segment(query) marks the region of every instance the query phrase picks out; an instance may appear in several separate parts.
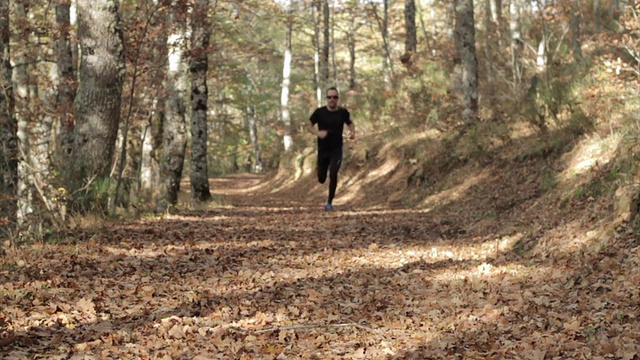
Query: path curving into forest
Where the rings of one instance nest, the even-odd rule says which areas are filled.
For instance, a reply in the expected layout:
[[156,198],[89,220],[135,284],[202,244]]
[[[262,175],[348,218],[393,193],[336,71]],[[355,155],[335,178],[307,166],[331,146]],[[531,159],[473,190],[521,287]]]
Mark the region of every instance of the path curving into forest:
[[638,330],[632,303],[638,299],[637,278],[627,274],[638,265],[638,254],[593,257],[599,270],[588,269],[578,255],[527,258],[514,252],[507,237],[491,240],[474,235],[453,217],[429,210],[345,207],[339,211],[325,213],[314,194],[304,198],[305,189],[270,193],[272,186],[260,177],[247,175],[212,179],[212,189],[221,206],[157,218],[146,218],[101,229],[77,229],[77,242],[38,245],[28,248],[6,248],[0,292],[3,305],[0,321],[3,327],[0,354],[4,358],[59,358],[220,359],[488,359],[520,358],[531,359],[612,356],[631,359],[636,355]]

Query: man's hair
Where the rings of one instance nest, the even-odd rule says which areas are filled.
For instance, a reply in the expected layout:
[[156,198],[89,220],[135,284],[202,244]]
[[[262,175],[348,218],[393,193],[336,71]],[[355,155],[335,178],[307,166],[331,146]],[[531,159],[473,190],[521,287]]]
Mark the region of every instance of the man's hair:
[[339,94],[339,92],[337,88],[333,86],[331,87],[330,87],[326,90],[325,94],[326,94],[330,91],[333,90],[337,93]]

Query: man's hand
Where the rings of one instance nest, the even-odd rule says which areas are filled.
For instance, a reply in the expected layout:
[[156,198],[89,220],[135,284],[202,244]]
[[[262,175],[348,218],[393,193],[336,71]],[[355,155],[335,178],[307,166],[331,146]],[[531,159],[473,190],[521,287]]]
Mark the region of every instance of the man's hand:
[[321,139],[324,139],[327,135],[328,131],[326,130],[319,130],[317,133],[317,137]]

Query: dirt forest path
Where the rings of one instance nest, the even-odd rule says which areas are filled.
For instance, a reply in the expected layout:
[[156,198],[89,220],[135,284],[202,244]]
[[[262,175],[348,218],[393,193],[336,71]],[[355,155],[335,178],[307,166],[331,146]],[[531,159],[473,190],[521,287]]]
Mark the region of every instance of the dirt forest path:
[[79,233],[76,243],[35,245],[29,250],[5,249],[14,262],[4,264],[0,292],[3,308],[0,319],[4,331],[0,343],[0,358],[129,359],[498,359],[597,358],[608,354],[621,359],[633,359],[637,351],[638,329],[629,307],[638,300],[637,277],[620,277],[634,267],[637,256],[621,259],[599,258],[603,272],[586,271],[579,260],[570,258],[526,259],[513,252],[501,239],[486,241],[475,238],[455,226],[455,219],[419,210],[350,208],[330,213],[321,212],[321,203],[294,192],[266,193],[258,176],[212,179],[212,190],[222,206],[209,210],[137,220],[92,232]]

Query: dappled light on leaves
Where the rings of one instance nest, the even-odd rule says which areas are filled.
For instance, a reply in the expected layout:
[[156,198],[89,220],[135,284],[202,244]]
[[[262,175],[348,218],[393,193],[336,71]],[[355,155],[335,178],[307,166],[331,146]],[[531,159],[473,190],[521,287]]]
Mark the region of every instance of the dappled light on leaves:
[[271,194],[253,198],[252,206],[242,205],[243,197],[227,196],[227,206],[204,212],[144,219],[117,225],[72,243],[34,245],[30,248],[14,248],[5,244],[4,251],[11,255],[3,260],[4,269],[0,292],[4,306],[0,319],[3,329],[0,352],[8,357],[65,357],[273,359],[306,358],[335,359],[514,358],[537,359],[587,357],[633,359],[638,352],[635,307],[640,298],[635,270],[640,264],[638,247],[609,256],[602,253],[550,253],[523,257],[513,250],[524,237],[522,233],[491,238],[438,219],[433,211],[401,209],[357,209],[327,214],[316,208],[299,206],[284,199],[277,207]]
[[604,138],[594,135],[584,141],[576,148],[574,152],[566,155],[570,158],[568,166],[563,176],[566,181],[573,180],[574,177],[580,176],[597,167],[606,167],[609,162],[614,159],[616,150],[621,140],[619,134]]

